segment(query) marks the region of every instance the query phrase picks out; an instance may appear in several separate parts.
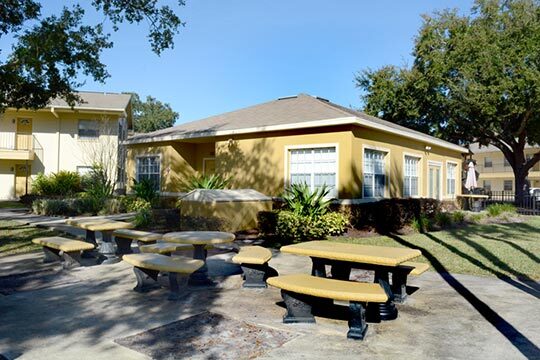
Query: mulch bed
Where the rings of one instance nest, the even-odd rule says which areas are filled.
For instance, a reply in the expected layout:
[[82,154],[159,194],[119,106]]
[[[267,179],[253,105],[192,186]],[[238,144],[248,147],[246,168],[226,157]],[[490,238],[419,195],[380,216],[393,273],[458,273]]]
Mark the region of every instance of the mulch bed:
[[258,357],[272,349],[277,348],[296,337],[293,333],[286,332],[257,326],[248,322],[236,320],[217,313],[206,312],[131,336],[114,340],[119,344],[144,354],[154,359],[182,359],[187,358],[194,359],[249,359]]

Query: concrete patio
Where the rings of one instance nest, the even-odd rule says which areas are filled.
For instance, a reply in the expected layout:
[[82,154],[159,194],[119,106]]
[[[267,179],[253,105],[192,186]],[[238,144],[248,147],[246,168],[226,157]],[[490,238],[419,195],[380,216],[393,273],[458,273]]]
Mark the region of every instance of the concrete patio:
[[[0,294],[0,352],[5,358],[36,359],[148,359],[146,355],[117,344],[113,340],[135,334],[204,312],[215,313],[265,329],[274,329],[286,333],[291,341],[260,355],[261,359],[303,358],[318,359],[341,358],[407,358],[422,359],[445,358],[459,359],[482,358],[532,358],[540,356],[540,323],[538,283],[528,284],[489,278],[428,272],[412,280],[410,285],[419,287],[406,304],[398,306],[400,312],[397,320],[370,325],[365,341],[346,340],[347,322],[318,317],[315,325],[286,325],[280,322],[285,309],[277,304],[281,301],[279,291],[272,288],[261,290],[242,289],[240,275],[231,275],[238,269],[228,263],[231,253],[221,253],[209,257],[210,274],[216,276],[220,284],[216,289],[186,289],[186,296],[179,302],[167,302],[165,289],[146,294],[132,292],[135,281],[131,268],[125,263],[87,267],[50,276],[60,268],[41,265],[41,253],[0,258],[0,277],[38,270],[50,270],[48,279],[59,279],[35,288],[29,286],[6,296]],[[282,274],[310,271],[310,259],[277,253],[270,264]],[[217,357],[194,352],[188,357],[204,359]],[[235,358],[235,348],[230,348],[222,358]],[[203,336],[224,337],[228,334],[207,334]],[[522,287],[526,287],[532,291],[523,291]],[[364,272],[356,276],[368,276]],[[194,333],[203,330],[194,328]]]

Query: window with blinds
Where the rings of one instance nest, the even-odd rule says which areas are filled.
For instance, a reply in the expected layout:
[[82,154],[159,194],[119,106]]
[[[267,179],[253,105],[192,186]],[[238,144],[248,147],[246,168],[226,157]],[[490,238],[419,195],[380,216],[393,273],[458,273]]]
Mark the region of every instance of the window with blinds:
[[419,194],[419,166],[420,158],[412,156],[405,156],[404,165],[404,197],[417,197]]
[[368,149],[364,150],[363,169],[364,173],[363,194],[363,198],[375,198],[384,197],[385,193],[386,184],[385,161],[386,152]]
[[312,191],[325,185],[330,188],[329,196],[333,197],[337,197],[337,153],[335,147],[322,147],[318,148],[290,149],[289,153],[289,178],[290,184],[295,184],[306,183]]

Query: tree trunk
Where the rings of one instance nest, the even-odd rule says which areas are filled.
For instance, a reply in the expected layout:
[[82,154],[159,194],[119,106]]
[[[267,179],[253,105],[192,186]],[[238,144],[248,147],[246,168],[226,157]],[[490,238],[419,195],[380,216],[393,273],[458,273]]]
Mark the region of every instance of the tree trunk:
[[515,189],[515,198],[516,206],[520,206],[523,203],[525,195],[525,187],[527,179],[528,173],[523,165],[514,167]]

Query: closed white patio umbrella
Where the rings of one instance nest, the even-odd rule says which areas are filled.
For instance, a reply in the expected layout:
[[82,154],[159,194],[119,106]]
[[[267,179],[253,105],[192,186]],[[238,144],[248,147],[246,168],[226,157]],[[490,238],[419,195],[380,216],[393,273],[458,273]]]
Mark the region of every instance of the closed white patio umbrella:
[[474,164],[471,160],[468,165],[468,170],[466,179],[465,186],[471,193],[473,189],[477,187],[477,182],[475,168]]

